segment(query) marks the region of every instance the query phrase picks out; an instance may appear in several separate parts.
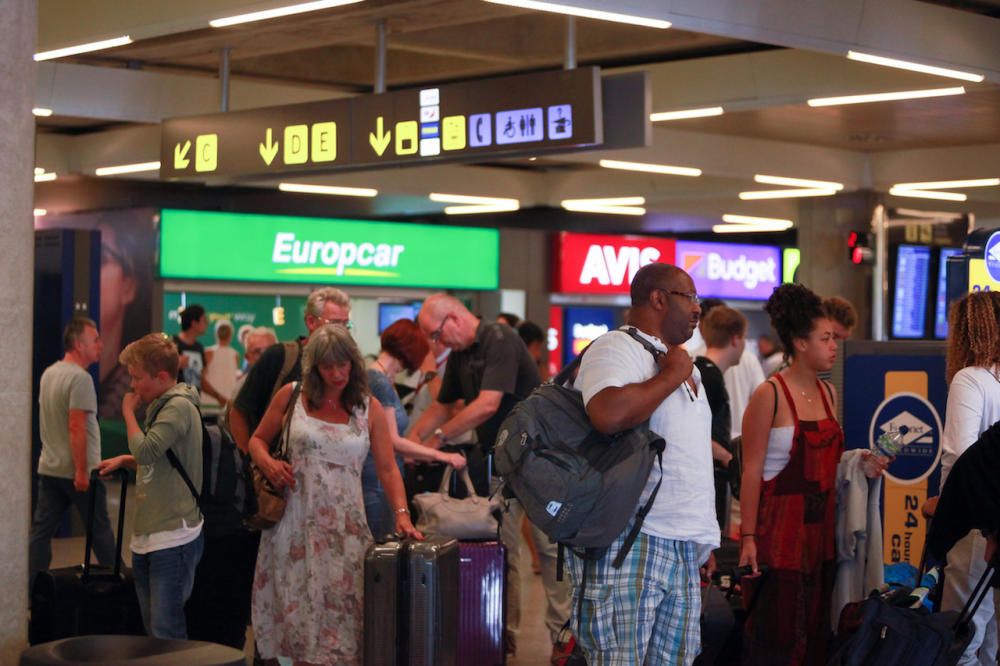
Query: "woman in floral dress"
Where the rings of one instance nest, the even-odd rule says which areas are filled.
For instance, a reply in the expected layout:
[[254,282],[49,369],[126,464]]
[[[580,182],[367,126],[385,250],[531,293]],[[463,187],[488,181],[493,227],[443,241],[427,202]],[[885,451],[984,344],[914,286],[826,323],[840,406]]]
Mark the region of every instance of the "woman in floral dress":
[[[363,573],[365,552],[372,539],[366,523],[360,473],[370,447],[374,455],[378,474],[394,512],[396,532],[421,539],[409,518],[402,481],[397,470],[382,405],[368,393],[362,356],[345,327],[327,324],[313,333],[303,351],[303,379],[300,393],[292,383],[278,390],[249,445],[252,458],[275,488],[286,488],[286,510],[278,525],[262,533],[254,584],[252,617],[257,647],[261,657],[275,664],[278,656],[289,657],[297,664],[363,664]],[[268,454],[268,444],[281,432],[284,415],[294,394],[299,396],[290,411],[289,462],[276,460]]]

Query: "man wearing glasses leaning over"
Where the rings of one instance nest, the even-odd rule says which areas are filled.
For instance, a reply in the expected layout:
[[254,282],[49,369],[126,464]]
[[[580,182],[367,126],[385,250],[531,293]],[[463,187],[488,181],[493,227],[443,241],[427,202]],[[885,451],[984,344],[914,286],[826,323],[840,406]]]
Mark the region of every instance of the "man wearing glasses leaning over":
[[[483,455],[491,454],[501,424],[513,407],[541,383],[538,367],[517,332],[506,324],[481,321],[454,297],[444,294],[435,294],[426,299],[418,316],[419,327],[430,339],[452,349],[437,398],[411,429],[411,435],[422,440],[424,444],[437,448],[474,427]],[[520,534],[523,512],[517,500],[512,500],[503,521],[501,537],[508,551],[506,650],[514,654],[520,622]],[[569,614],[569,589],[566,581],[556,581],[556,547],[544,536],[536,541],[542,562],[542,577],[547,599],[546,625],[549,630],[555,663],[566,656],[567,645],[559,640],[559,633]],[[485,474],[474,480],[480,493],[485,493]],[[462,399],[466,405],[455,413],[451,408]],[[470,462],[470,473],[475,473],[477,467]]]
[[[662,353],[655,358],[632,336],[610,333],[595,340],[583,358],[575,385],[582,393],[588,415],[595,428],[608,435],[646,424],[666,441],[662,464],[662,484],[638,536],[619,569],[611,566],[632,526],[630,522],[601,559],[583,566],[579,557],[567,558],[576,595],[582,587],[581,575],[586,572],[585,598],[573,601],[573,624],[590,666],[663,665],[691,664],[700,651],[700,624],[701,596],[699,568],[709,562],[711,550],[719,546],[720,534],[715,512],[711,430],[712,415],[700,374],[682,345],[690,338],[700,319],[699,299],[690,275],[674,265],[655,263],[639,269],[631,284],[631,309],[626,323]],[[654,465],[639,505],[643,505],[661,476],[659,465]]]

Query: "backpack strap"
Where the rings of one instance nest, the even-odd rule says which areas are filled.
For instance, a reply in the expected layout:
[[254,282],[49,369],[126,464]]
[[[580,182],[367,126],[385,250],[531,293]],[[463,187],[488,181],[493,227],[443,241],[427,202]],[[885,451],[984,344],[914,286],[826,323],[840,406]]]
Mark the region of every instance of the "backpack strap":
[[[551,380],[553,384],[563,385],[572,377],[574,377],[577,370],[581,364],[584,353],[590,348],[590,344],[566,366]],[[631,326],[625,329],[614,329],[610,332],[616,331],[627,334],[641,344],[653,357],[654,361],[665,353],[656,347],[651,343],[639,334],[638,329]]]
[[640,532],[645,519],[652,507],[659,490],[662,483],[662,447],[657,453],[660,476],[647,501],[638,511],[632,528],[629,532],[624,541],[612,564],[613,568],[621,568],[627,555],[631,549]]
[[283,359],[283,363],[272,389],[270,398],[273,398],[280,388],[285,384],[288,377],[298,362],[301,351],[301,346],[298,341],[282,342],[284,354]]

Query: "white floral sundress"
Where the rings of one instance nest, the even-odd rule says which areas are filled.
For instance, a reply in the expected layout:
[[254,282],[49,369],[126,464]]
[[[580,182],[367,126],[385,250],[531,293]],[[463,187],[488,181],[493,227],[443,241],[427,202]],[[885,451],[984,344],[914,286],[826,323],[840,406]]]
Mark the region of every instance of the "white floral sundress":
[[307,415],[301,399],[294,408],[289,439],[289,453],[297,488],[288,492],[285,513],[276,527],[262,532],[253,590],[252,621],[258,649],[262,658],[287,657],[319,664],[360,665],[363,661],[363,574],[365,553],[372,540],[366,521],[360,473],[370,445],[367,398],[363,408],[356,409],[347,424],[334,424]]

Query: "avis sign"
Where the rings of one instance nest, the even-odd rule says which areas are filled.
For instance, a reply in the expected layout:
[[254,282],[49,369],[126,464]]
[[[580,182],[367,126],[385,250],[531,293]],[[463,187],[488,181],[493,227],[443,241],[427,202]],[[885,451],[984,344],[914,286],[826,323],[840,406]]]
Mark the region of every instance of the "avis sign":
[[675,243],[674,239],[639,236],[619,236],[561,232],[555,242],[555,257],[554,291],[560,293],[599,294],[628,294],[632,278],[640,268],[651,263],[674,263]]

